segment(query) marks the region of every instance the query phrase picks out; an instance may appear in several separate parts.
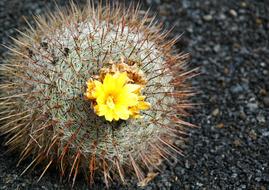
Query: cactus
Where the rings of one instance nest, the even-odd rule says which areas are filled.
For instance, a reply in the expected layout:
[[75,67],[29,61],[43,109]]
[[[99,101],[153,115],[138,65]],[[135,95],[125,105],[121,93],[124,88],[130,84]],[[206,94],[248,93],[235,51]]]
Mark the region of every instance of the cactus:
[[[7,47],[11,53],[0,67],[1,76],[0,93],[0,132],[6,136],[6,143],[11,151],[20,151],[19,163],[29,157],[33,159],[23,173],[39,164],[45,166],[40,179],[52,164],[59,169],[60,175],[68,177],[74,183],[78,173],[84,173],[87,181],[92,185],[96,176],[102,175],[106,185],[115,180],[125,183],[127,175],[135,175],[139,182],[147,181],[147,173],[152,175],[153,171],[160,170],[159,166],[163,160],[169,160],[183,154],[182,150],[187,132],[187,127],[195,126],[182,120],[192,105],[188,99],[194,92],[186,80],[194,75],[193,70],[187,70],[187,63],[188,55],[183,53],[174,54],[173,46],[178,38],[167,40],[168,32],[163,32],[162,27],[154,17],[150,17],[148,12],[139,11],[139,6],[130,6],[127,10],[119,4],[94,7],[91,2],[82,10],[72,3],[70,10],[59,10],[44,17],[37,16],[35,27],[29,24],[29,29],[20,33],[19,37],[15,39],[13,47]],[[114,91],[122,102],[116,110],[113,100],[104,100],[107,96],[102,94],[98,88],[109,88],[119,80],[119,88],[115,86]],[[123,96],[121,89],[126,89],[133,88]],[[104,103],[100,103],[102,95]],[[100,108],[107,105],[106,109]],[[125,78],[120,81],[119,77]],[[110,116],[107,109],[111,111]]]

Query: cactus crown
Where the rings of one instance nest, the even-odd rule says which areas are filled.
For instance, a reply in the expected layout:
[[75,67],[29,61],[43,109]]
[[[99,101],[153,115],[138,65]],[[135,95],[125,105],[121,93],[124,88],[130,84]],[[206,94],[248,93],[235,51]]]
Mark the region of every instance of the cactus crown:
[[[179,119],[187,114],[186,110],[192,106],[187,99],[192,95],[192,90],[185,81],[193,75],[193,71],[186,71],[186,54],[172,54],[172,48],[177,39],[165,40],[169,32],[163,32],[157,21],[146,13],[139,11],[139,7],[130,6],[127,10],[119,5],[95,7],[90,3],[84,10],[80,10],[73,3],[69,11],[60,11],[48,14],[45,18],[37,17],[35,30],[31,25],[29,30],[21,33],[20,38],[14,39],[15,47],[9,47],[11,54],[5,64],[1,65],[2,84],[0,86],[0,110],[1,133],[6,134],[7,139],[6,144],[13,150],[21,150],[20,162],[29,156],[33,156],[33,160],[23,173],[30,167],[45,162],[45,168],[42,176],[52,163],[58,164],[61,175],[69,172],[69,178],[73,177],[73,184],[79,171],[85,171],[87,179],[92,184],[95,175],[103,173],[105,183],[108,184],[110,180],[120,180],[124,182],[126,173],[134,173],[140,182],[144,180],[146,173],[157,169],[162,159],[168,160],[178,154],[182,154],[182,149],[174,144],[176,139],[180,140],[180,146],[184,144],[185,126],[194,126]],[[106,95],[113,91],[113,96]]]

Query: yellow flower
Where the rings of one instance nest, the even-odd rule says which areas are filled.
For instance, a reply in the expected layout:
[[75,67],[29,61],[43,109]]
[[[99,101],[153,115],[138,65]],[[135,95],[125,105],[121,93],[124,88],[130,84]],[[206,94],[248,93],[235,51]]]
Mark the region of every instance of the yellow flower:
[[120,120],[118,119],[126,120],[130,117],[138,118],[140,110],[145,110],[150,108],[150,103],[144,102],[145,96],[142,96],[141,93],[142,86],[135,84],[127,84],[131,81],[128,77],[126,72],[116,72],[114,75],[107,73],[104,78],[103,82],[96,80],[89,80],[87,83],[87,91],[85,94],[87,98],[94,100],[95,105],[94,108],[95,113],[99,116],[104,116],[106,120],[110,121],[115,120]]
[[135,118],[141,118],[141,115],[139,114],[140,110],[146,110],[150,108],[150,103],[146,102],[144,102],[145,96],[139,96],[139,101],[137,105],[130,108],[131,113],[132,111],[132,116]]

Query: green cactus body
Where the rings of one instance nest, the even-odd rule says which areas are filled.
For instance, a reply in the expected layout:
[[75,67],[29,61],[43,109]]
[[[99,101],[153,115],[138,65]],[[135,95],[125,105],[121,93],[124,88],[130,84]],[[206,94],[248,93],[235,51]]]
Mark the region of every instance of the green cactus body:
[[[124,182],[126,173],[134,173],[140,182],[145,179],[147,173],[155,170],[163,159],[169,159],[175,155],[183,153],[180,148],[173,143],[178,139],[183,143],[186,135],[185,126],[194,126],[179,119],[191,105],[187,99],[192,95],[192,90],[185,81],[193,75],[193,71],[186,71],[186,54],[172,54],[172,47],[176,40],[165,40],[167,33],[161,33],[161,28],[156,23],[154,19],[132,7],[127,10],[119,6],[94,7],[90,5],[82,11],[72,5],[71,11],[59,11],[45,18],[37,18],[36,29],[31,28],[15,41],[15,46],[10,48],[11,54],[1,68],[2,82],[0,86],[1,94],[0,102],[1,106],[0,127],[1,133],[6,134],[7,139],[6,143],[12,150],[21,151],[20,162],[31,155],[34,161],[28,167],[41,163],[45,163],[45,169],[41,177],[52,163],[58,165],[61,175],[68,173],[69,177],[73,176],[73,183],[79,171],[86,171],[86,177],[91,184],[95,175],[103,173],[105,183],[108,184],[110,180],[120,180]],[[138,119],[132,119],[109,122],[95,113],[89,100],[85,99],[86,84],[87,80],[99,74],[101,69],[108,68],[119,63],[126,63],[132,69],[142,71],[146,81],[143,93],[151,105],[150,109],[141,112],[142,117]],[[129,63],[135,63],[135,67]]]

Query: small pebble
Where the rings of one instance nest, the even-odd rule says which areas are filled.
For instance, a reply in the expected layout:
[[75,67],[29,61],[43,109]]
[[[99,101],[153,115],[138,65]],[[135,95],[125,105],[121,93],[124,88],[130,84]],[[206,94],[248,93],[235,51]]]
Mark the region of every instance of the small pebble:
[[237,13],[234,9],[230,9],[229,12],[230,15],[234,17],[237,17],[238,14]]
[[264,105],[267,107],[269,107],[269,95],[268,97],[264,97],[263,100]]
[[257,119],[260,124],[261,123],[265,123],[265,119],[264,115],[260,114],[257,116]]
[[256,111],[254,110],[258,109],[258,105],[257,102],[250,102],[252,103],[248,103],[247,106],[250,110],[251,111]]
[[247,116],[246,115],[244,111],[240,111],[239,116],[242,120],[245,120]]
[[241,4],[241,7],[245,7],[243,8],[247,7],[247,3],[245,2],[241,2],[240,6]]
[[257,138],[257,133],[253,130],[252,129],[249,133],[249,135],[252,140],[256,140]]
[[243,91],[244,90],[242,86],[239,84],[235,85],[231,87],[231,92],[234,93],[239,93]]
[[[260,95],[262,96],[266,96],[267,95],[267,91],[265,89],[261,89],[259,92]],[[269,97],[268,96],[268,98],[269,98]]]
[[214,52],[218,53],[219,52],[221,48],[219,44],[215,45],[213,48]]
[[241,48],[241,45],[238,43],[234,43],[233,46],[233,48],[237,49]]
[[224,128],[224,124],[222,123],[219,124],[215,127],[220,128]]
[[225,75],[229,74],[229,69],[225,67],[223,72],[225,73],[223,74],[227,74]]
[[241,146],[242,142],[238,139],[237,139],[233,141],[233,144],[237,147]]
[[213,19],[212,15],[206,15],[202,17],[204,18],[203,19],[206,21],[211,21]]
[[262,136],[267,137],[269,136],[269,131],[266,131],[262,133]]
[[214,116],[218,116],[220,111],[219,110],[218,108],[217,108],[213,110],[212,115]]
[[260,18],[256,18],[256,24],[258,25],[262,25],[263,22],[262,21]]
[[231,177],[234,178],[235,178],[239,175],[237,173],[233,173]]
[[266,66],[265,62],[261,62],[260,65],[261,67],[265,67]]
[[224,14],[220,14],[219,17],[221,20],[225,20],[226,19],[226,15]]

